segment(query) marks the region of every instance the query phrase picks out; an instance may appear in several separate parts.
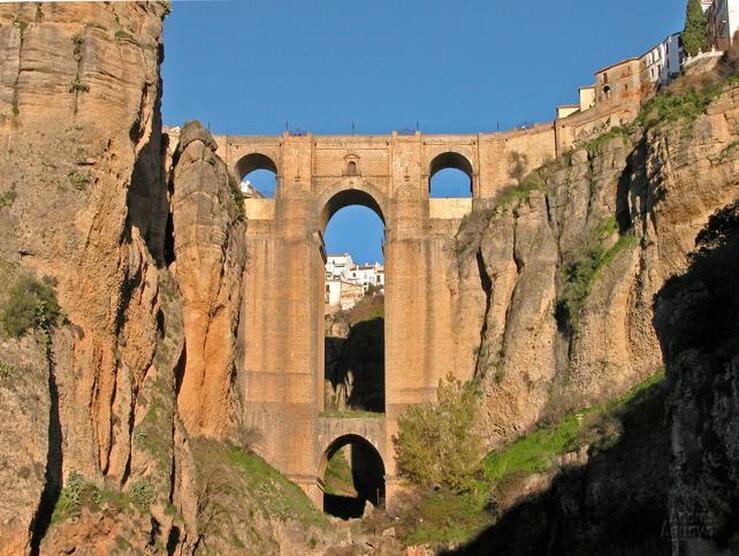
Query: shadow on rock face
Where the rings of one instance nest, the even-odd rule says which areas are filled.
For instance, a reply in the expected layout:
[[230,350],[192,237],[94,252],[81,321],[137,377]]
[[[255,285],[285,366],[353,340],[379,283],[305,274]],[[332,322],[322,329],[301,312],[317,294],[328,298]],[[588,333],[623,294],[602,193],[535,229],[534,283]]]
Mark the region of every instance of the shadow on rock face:
[[739,269],[739,200],[715,213],[696,239],[697,251],[691,255],[689,268],[683,275],[670,279],[656,297],[654,323],[662,347],[670,388],[667,405],[672,434],[673,482],[670,491],[670,510],[673,537],[680,551],[722,554],[739,554]]
[[531,496],[502,511],[494,524],[469,543],[445,554],[473,555],[504,554],[527,555],[558,554],[579,555],[602,554],[671,554],[670,536],[665,534],[669,472],[668,432],[664,424],[664,382],[660,382],[637,395],[618,416],[624,427],[624,433],[619,442],[610,449],[591,454],[588,463],[581,467],[565,467],[545,491]]
[[352,326],[347,338],[326,337],[326,379],[330,381],[335,391],[341,385],[348,383],[346,404],[349,408],[384,413],[384,319],[380,317],[359,322]]

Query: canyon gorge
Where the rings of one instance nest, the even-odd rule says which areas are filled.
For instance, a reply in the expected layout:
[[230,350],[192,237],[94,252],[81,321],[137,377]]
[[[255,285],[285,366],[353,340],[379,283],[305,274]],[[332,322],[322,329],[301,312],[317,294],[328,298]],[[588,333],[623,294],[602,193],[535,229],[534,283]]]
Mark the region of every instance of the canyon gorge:
[[[167,2],[0,3],[0,308],[5,316],[0,345],[0,554],[431,554],[438,549],[461,554],[732,554],[739,550],[739,89],[736,52],[729,50],[716,68],[682,79],[644,104],[636,119],[594,132],[564,149],[557,148],[554,126],[472,138],[391,135],[340,140],[306,136],[258,140],[278,150],[280,190],[275,200],[245,199],[238,185],[252,139],[236,142],[192,120],[175,131],[161,125],[163,22],[171,7]],[[574,423],[579,436],[546,465],[493,480],[479,477],[478,521],[437,542],[419,533],[436,494],[415,494],[396,470],[393,448],[400,418],[409,406],[434,402],[436,384],[449,373],[478,390],[475,428],[486,453],[495,454],[560,423]],[[333,211],[356,202],[382,214],[386,231],[387,289],[382,306],[324,321],[322,232]],[[359,420],[387,478],[387,507],[374,500],[361,521],[327,518],[320,505],[328,452],[350,454],[324,434],[359,435],[347,419],[323,414],[349,407],[384,414]],[[473,198],[465,209],[428,200],[429,165],[465,166],[446,152],[456,143],[472,164]],[[22,294],[33,301],[28,328],[9,328],[11,308]],[[277,267],[287,269],[287,279],[272,280]]]

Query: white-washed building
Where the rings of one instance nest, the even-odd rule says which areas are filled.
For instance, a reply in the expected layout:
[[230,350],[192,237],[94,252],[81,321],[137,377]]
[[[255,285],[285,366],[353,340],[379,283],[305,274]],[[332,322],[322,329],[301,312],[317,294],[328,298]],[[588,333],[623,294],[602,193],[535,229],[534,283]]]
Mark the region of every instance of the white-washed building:
[[660,43],[649,50],[640,57],[642,75],[641,80],[644,85],[649,85],[656,87],[665,85],[680,74],[682,70],[683,52],[681,33],[673,33]]
[[359,284],[340,279],[327,279],[325,285],[325,296],[326,312],[331,313],[339,309],[346,311],[352,308],[365,294],[363,287]]
[[357,265],[353,272],[353,279],[364,287],[365,291],[370,286],[382,288],[384,287],[384,267],[377,263],[372,264]]
[[343,310],[351,309],[365,294],[371,286],[383,291],[385,282],[384,266],[376,262],[372,264],[356,264],[348,253],[332,254],[327,255],[325,266],[325,281],[326,285],[325,298],[328,312],[336,311],[339,307]]
[[328,254],[325,265],[325,269],[327,278],[345,278],[349,277],[351,268],[356,266],[350,254],[346,253],[340,254]]

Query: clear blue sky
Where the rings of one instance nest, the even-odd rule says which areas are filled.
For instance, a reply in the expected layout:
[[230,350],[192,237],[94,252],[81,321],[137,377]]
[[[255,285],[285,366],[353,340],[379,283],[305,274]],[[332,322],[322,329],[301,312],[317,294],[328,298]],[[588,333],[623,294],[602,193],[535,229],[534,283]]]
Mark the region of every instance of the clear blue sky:
[[[395,0],[227,1],[175,2],[165,25],[165,43],[163,115],[166,124],[175,125],[197,118],[218,134],[277,134],[288,126],[320,133],[349,132],[354,121],[357,133],[382,133],[419,126],[423,132],[475,132],[509,128],[520,123],[551,120],[556,105],[576,102],[577,86],[592,83],[594,70],[630,56],[638,55],[670,33],[682,29],[686,0]],[[349,251],[359,260],[380,260],[381,223],[365,209],[351,207],[339,212],[331,221],[326,235],[328,251]]]

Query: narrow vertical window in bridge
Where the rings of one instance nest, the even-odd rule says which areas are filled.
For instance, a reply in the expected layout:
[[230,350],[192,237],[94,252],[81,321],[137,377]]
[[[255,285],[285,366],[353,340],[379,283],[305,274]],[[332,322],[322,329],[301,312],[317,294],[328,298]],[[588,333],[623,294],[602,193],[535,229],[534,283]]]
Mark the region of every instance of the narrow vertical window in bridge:
[[369,412],[379,414],[385,410],[384,349],[384,309],[385,275],[382,247],[384,235],[384,223],[375,210],[357,204],[368,200],[361,196],[352,204],[352,190],[338,195],[335,204],[329,207],[331,216],[325,231],[326,253],[324,299],[325,331],[324,354],[324,406],[326,415],[355,416]]
[[323,483],[324,497],[323,509],[327,514],[346,519],[362,517],[368,504],[377,507],[383,507],[385,498],[384,464],[378,451],[364,438],[354,435],[346,435],[340,437],[330,444],[323,457],[321,479]]
[[236,164],[234,171],[240,179],[240,188],[243,194],[249,198],[272,198],[276,196],[277,185],[278,181],[277,171],[277,167],[274,161],[267,156],[260,153],[250,153],[241,158]]
[[430,164],[429,173],[429,197],[434,198],[467,198],[472,197],[473,189],[473,169],[471,164],[465,156],[454,152],[446,152],[435,157]]

